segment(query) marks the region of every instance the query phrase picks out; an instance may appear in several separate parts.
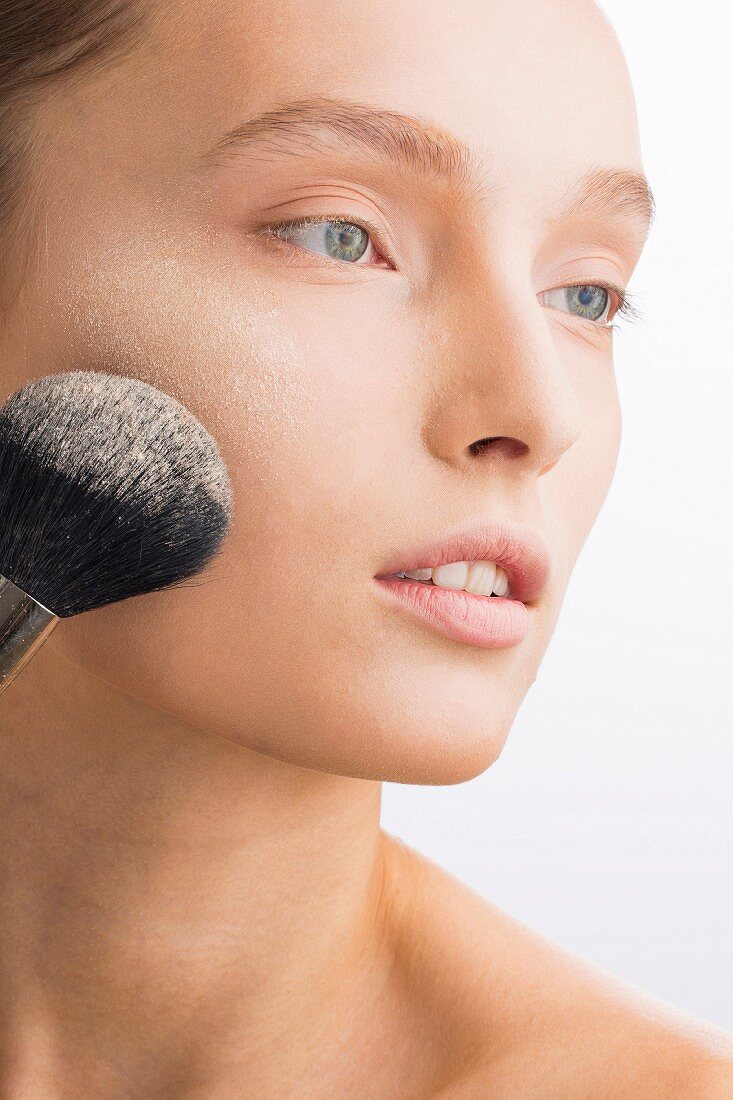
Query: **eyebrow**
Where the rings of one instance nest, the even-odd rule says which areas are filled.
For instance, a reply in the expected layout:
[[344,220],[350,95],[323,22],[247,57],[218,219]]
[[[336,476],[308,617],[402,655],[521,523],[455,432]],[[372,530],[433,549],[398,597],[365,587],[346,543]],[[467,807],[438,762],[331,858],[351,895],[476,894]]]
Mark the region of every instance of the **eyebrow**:
[[[241,123],[221,137],[200,159],[206,163],[232,151],[261,158],[262,150],[269,147],[295,155],[303,155],[324,150],[322,131],[328,131],[341,141],[389,161],[394,167],[421,176],[440,180],[455,188],[485,198],[497,185],[491,178],[491,168],[486,166],[475,149],[448,132],[409,115],[337,97],[308,96],[265,111]],[[558,223],[589,211],[612,217],[618,215],[638,221],[646,235],[654,219],[656,204],[648,179],[636,170],[598,165],[589,169],[569,185],[562,197],[554,220]]]

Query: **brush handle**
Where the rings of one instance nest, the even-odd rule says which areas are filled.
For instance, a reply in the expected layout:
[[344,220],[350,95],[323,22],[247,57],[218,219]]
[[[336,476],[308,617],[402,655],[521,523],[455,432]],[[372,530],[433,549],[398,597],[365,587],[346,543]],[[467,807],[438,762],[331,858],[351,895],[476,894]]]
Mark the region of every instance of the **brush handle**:
[[60,619],[8,579],[0,574],[0,696],[14,678],[28,663],[45,641]]

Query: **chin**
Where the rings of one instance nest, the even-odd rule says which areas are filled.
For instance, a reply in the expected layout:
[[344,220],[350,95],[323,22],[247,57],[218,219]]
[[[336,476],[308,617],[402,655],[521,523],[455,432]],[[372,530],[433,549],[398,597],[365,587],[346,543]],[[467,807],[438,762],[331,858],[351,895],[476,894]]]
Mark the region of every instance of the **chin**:
[[249,747],[292,764],[337,775],[378,781],[428,785],[450,785],[466,782],[485,772],[500,756],[535,672],[537,659],[518,661],[518,650],[490,654],[477,650],[442,652],[437,660],[433,652],[412,648],[408,656],[394,648],[357,667],[339,669],[339,673],[288,681],[287,689],[269,693],[269,710],[256,725],[261,735],[256,744],[247,736]]
[[432,714],[429,706],[414,708],[411,715],[404,714],[404,720],[395,722],[395,717],[404,710],[399,703],[392,708],[386,706],[381,716],[373,717],[372,713],[342,710],[338,725],[316,725],[311,732],[301,727],[299,739],[284,740],[278,747],[269,735],[259,746],[259,751],[294,765],[332,774],[375,781],[425,785],[452,785],[469,781],[486,771],[500,756],[509,735],[516,707],[512,707],[510,715],[491,712],[491,704],[484,695],[482,714],[455,707],[447,720],[443,710]]

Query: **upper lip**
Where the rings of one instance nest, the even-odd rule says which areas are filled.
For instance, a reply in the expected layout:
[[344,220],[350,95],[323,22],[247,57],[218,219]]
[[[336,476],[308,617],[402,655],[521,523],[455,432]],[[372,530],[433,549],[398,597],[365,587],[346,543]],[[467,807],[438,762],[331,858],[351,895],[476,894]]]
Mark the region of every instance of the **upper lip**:
[[535,600],[546,586],[551,570],[550,558],[543,539],[537,530],[528,526],[484,519],[450,528],[444,535],[400,553],[375,579],[382,579],[403,572],[459,561],[493,561],[506,571],[509,585],[509,597],[526,603]]

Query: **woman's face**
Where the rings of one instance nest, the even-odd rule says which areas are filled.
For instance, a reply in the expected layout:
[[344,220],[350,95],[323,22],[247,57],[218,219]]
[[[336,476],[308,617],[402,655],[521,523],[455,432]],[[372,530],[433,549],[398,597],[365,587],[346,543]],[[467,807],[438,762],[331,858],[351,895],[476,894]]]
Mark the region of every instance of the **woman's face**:
[[[475,776],[496,758],[548,644],[574,562],[606,495],[617,459],[620,425],[610,329],[600,321],[567,303],[560,289],[572,284],[627,284],[644,242],[642,203],[607,187],[613,208],[589,201],[560,217],[580,178],[599,168],[641,170],[634,104],[624,62],[611,31],[594,6],[574,0],[465,0],[457,5],[408,0],[276,0],[266,3],[182,1],[158,14],[145,50],[46,100],[39,120],[35,257],[3,336],[5,395],[38,375],[75,369],[106,370],[141,377],[185,402],[217,439],[233,480],[234,520],[221,554],[195,585],[136,598],[62,623],[47,645],[125,693],[201,728],[270,756],[328,772],[395,781],[451,784]],[[451,640],[408,616],[374,579],[400,552],[462,523],[482,519],[507,520],[534,528],[547,546],[552,570],[522,643],[492,650]],[[403,129],[407,120],[426,122],[472,147],[474,163],[461,173],[434,172],[436,141],[424,152]],[[305,126],[292,111],[209,155],[227,133],[261,113],[315,97]],[[345,136],[352,113],[327,98],[378,109],[376,120],[359,111],[362,141]],[[275,237],[264,230],[306,216],[325,221]],[[352,223],[350,239],[339,245],[333,215]],[[487,437],[505,437],[478,454],[469,445]],[[410,153],[410,164],[392,161],[397,148]],[[338,131],[318,122],[319,112],[338,123]]]

